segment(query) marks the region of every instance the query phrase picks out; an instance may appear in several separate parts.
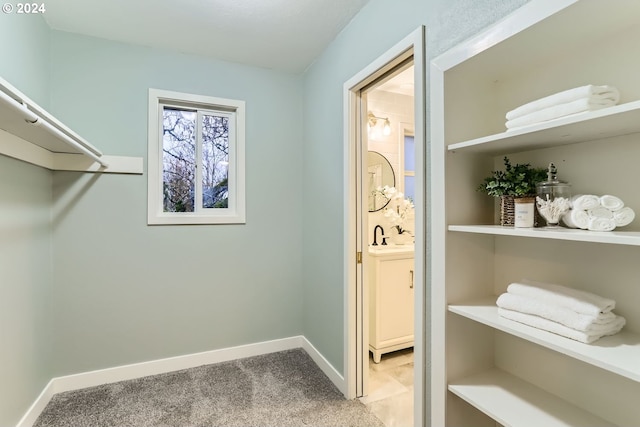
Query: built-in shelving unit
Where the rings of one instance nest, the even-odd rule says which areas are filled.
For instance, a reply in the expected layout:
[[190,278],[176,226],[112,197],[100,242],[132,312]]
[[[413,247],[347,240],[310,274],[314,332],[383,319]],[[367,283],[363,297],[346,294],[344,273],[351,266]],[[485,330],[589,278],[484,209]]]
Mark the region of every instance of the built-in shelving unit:
[[107,156],[62,123],[6,81],[0,78],[0,154],[53,170],[61,170],[93,172],[143,174],[143,163],[141,157]]
[[[615,194],[640,213],[640,166],[640,80],[632,77],[640,72],[637,44],[640,34],[640,2],[603,3],[592,0],[533,0],[493,27],[435,59],[431,63],[431,106],[432,306],[432,353],[431,426],[631,426],[640,421],[640,317],[636,304],[640,297],[640,220],[611,232],[594,232],[561,228],[516,228],[493,225],[495,202],[476,190],[483,178],[501,167],[504,155],[513,162],[545,167],[551,161],[558,166],[561,178],[572,182],[575,194]],[[623,332],[585,344],[500,317],[495,300],[511,283],[525,278],[556,283],[599,294],[617,301],[615,312],[628,320]],[[612,84],[622,93],[620,106],[578,114],[505,132],[505,113],[532,100],[584,84]]]

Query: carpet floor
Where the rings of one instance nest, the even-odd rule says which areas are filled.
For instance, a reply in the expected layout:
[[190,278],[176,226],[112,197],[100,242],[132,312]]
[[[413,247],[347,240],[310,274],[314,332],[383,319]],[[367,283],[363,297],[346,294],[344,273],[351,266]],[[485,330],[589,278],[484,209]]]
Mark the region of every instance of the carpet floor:
[[303,349],[296,349],[204,366],[79,390],[55,394],[33,427],[126,427],[238,426],[285,427],[289,426],[382,427],[382,423],[358,400],[346,400]]

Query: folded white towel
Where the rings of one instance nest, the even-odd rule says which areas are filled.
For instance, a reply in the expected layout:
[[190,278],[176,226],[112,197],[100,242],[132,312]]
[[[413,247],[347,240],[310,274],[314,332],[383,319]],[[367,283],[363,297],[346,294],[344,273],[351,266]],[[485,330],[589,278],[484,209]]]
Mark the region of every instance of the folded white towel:
[[529,280],[525,279],[517,283],[512,283],[507,287],[507,292],[512,294],[535,299],[545,303],[569,309],[578,313],[596,316],[601,313],[606,313],[612,311],[615,307],[616,301],[592,293],[554,284],[544,283]]
[[599,86],[595,85],[585,85],[550,95],[530,102],[506,113],[506,120],[512,120],[543,109],[556,105],[568,103],[578,99],[588,98],[593,97],[601,99],[610,99],[616,104],[619,100],[619,92],[615,87],[606,85]]
[[498,314],[502,317],[530,326],[560,335],[587,344],[592,343],[604,336],[613,335],[617,333],[624,327],[626,320],[622,317],[618,316],[616,322],[612,322],[610,328],[605,331],[589,332],[578,331],[556,322],[533,315],[505,309],[498,307]]
[[589,216],[586,211],[582,210],[572,209],[563,215],[562,220],[567,227],[572,228],[587,229],[589,221]]
[[621,209],[613,212],[613,218],[615,222],[617,227],[622,227],[630,224],[634,220],[635,216],[635,212],[629,207],[624,207]]
[[593,209],[600,206],[600,198],[595,195],[576,195],[571,198],[572,208],[578,210],[584,210]]
[[619,198],[615,196],[609,195],[604,195],[600,197],[600,204],[604,207],[612,211],[614,211],[624,208],[624,202]]
[[616,221],[612,218],[606,218],[590,216],[588,225],[587,229],[591,231],[613,231],[616,227]]
[[591,315],[581,314],[569,309],[540,301],[532,298],[511,294],[507,292],[500,295],[496,301],[497,306],[505,309],[538,316],[559,323],[576,330],[590,333],[593,332],[606,331],[611,327],[611,323],[616,321],[617,317],[613,312],[601,313],[595,316]]
[[613,212],[609,209],[603,206],[600,206],[593,209],[588,209],[587,213],[590,218],[599,218],[612,219],[613,217]]
[[588,111],[593,111],[608,107],[615,106],[615,101],[608,99],[598,100],[594,100],[587,98],[582,98],[568,103],[556,105],[507,121],[506,126],[508,130],[515,130],[523,127],[564,117],[571,115]]

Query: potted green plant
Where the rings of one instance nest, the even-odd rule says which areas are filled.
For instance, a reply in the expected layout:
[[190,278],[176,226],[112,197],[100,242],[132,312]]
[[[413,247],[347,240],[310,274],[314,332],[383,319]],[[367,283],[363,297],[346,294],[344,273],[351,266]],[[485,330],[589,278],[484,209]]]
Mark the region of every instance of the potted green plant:
[[505,171],[492,171],[491,176],[485,178],[482,183],[477,189],[491,196],[500,198],[500,219],[501,225],[511,226],[514,225],[514,199],[524,197],[535,197],[536,191],[536,183],[545,181],[547,176],[547,171],[543,168],[534,168],[528,164],[519,164],[513,165],[505,155],[504,159]]

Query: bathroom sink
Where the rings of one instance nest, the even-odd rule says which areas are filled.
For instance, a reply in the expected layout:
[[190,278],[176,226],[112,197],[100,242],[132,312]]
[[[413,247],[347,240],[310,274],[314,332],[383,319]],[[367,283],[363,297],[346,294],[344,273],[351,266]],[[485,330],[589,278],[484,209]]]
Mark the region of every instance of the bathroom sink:
[[385,245],[369,246],[368,250],[370,254],[393,254],[407,252],[414,252],[414,245],[412,244],[399,245],[391,244]]

